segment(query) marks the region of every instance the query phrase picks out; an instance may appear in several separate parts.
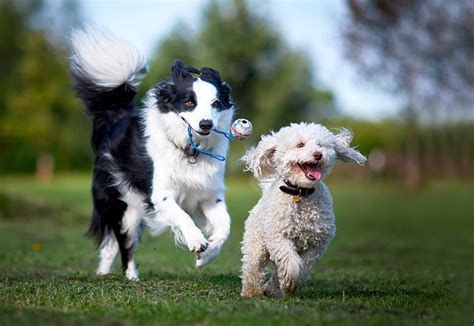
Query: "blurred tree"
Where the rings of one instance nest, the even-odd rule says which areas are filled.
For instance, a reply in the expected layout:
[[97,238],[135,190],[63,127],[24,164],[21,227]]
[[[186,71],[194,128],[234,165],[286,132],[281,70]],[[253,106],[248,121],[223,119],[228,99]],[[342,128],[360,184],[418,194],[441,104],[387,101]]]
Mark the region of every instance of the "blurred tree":
[[46,155],[53,155],[60,168],[79,167],[90,164],[90,156],[87,142],[89,127],[88,121],[83,115],[79,101],[74,98],[67,66],[67,52],[59,40],[52,37],[52,30],[42,29],[39,24],[43,12],[47,11],[41,1],[5,1],[0,2],[0,33],[2,40],[8,39],[7,45],[3,41],[0,50],[2,55],[1,68],[3,73],[0,80],[0,170],[32,171],[35,167],[37,158]]
[[189,65],[190,64],[197,61],[197,59],[191,50],[193,46],[193,32],[185,25],[179,22],[165,39],[159,44],[154,52],[154,57],[150,65],[150,71],[143,81],[139,90],[139,99],[144,97],[147,91],[152,88],[155,84],[159,83],[170,76],[171,72],[171,66],[174,59],[179,59]]
[[272,23],[261,14],[251,9],[245,0],[235,0],[231,2],[211,2],[204,12],[200,29],[194,32],[181,25],[177,26],[174,31],[158,48],[151,66],[151,72],[143,84],[145,88],[152,86],[159,77],[169,76],[171,63],[176,59],[181,59],[188,64],[200,67],[206,65],[217,69],[232,88],[232,95],[238,107],[238,116],[245,117],[253,121],[256,136],[289,122],[310,118],[314,120],[322,117],[330,110],[334,110],[332,93],[316,88],[310,60],[303,54],[288,47]]
[[470,0],[447,1],[441,0],[347,0],[350,9],[351,17],[344,29],[348,55],[368,76],[404,97],[406,104],[405,116],[408,122],[407,165],[407,180],[415,187],[420,181],[419,160],[419,145],[417,139],[417,124],[420,118],[432,120],[435,114],[445,111],[450,111],[443,116],[458,119],[467,112],[473,117],[474,89],[474,67],[471,62],[474,55],[474,2]]

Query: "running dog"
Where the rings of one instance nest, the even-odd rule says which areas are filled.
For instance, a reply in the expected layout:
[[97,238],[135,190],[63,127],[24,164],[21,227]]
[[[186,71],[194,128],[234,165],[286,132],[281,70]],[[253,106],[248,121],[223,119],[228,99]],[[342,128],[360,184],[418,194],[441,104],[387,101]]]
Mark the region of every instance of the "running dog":
[[[247,165],[247,170],[252,171],[263,191],[262,197],[252,210],[245,224],[245,230],[242,245],[243,260],[242,271],[242,296],[251,297],[261,294],[280,297],[294,293],[307,279],[314,263],[319,260],[334,237],[336,229],[332,197],[327,187],[322,181],[331,171],[337,159],[348,162],[352,161],[362,165],[366,162],[366,157],[350,146],[353,136],[351,131],[343,128],[335,134],[322,125],[311,123],[300,123],[281,128],[278,132],[263,136],[257,146],[249,150],[242,159]],[[269,280],[265,283],[265,269],[268,265],[274,270]]]
[[[187,132],[190,126],[194,141],[201,149],[225,156],[228,149],[228,139],[210,131],[214,129],[229,130],[234,110],[229,85],[222,81],[218,71],[206,67],[199,69],[187,66],[178,60],[171,68],[172,76],[149,90],[143,107],[135,108],[133,102],[140,82],[148,70],[145,57],[132,45],[102,29],[91,26],[73,31],[71,38],[72,55],[70,61],[70,69],[75,83],[74,88],[77,95],[85,103],[86,113],[92,117],[92,145],[95,155],[92,192],[93,200],[93,214],[89,232],[100,246],[100,261],[97,274],[109,274],[115,258],[120,251],[124,275],[131,280],[139,280],[139,275],[134,262],[134,255],[138,241],[145,226],[149,227],[154,236],[169,228],[174,232],[176,240],[196,254],[196,267],[204,266],[220,253],[221,249],[229,234],[231,221],[226,207],[224,177],[225,163],[203,155],[191,147]],[[196,226],[194,219],[204,219],[202,230]]]

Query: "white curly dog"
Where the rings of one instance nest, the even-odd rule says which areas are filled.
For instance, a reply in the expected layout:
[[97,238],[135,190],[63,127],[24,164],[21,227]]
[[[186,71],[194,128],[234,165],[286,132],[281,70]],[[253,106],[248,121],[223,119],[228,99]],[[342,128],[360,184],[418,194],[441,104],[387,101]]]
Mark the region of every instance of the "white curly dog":
[[[263,136],[257,146],[249,150],[242,159],[246,164],[247,169],[253,173],[262,189],[262,197],[251,211],[245,223],[245,230],[242,245],[243,260],[242,273],[242,296],[251,297],[262,294],[279,297],[294,293],[297,288],[305,282],[314,263],[320,258],[335,235],[335,222],[332,198],[328,189],[322,181],[331,171],[337,159],[347,162],[353,161],[363,166],[367,159],[350,145],[353,135],[349,129],[341,129],[335,134],[322,125],[313,123],[300,123],[281,128],[278,132]],[[265,268],[269,265],[273,268],[270,280],[264,285],[265,277]]]

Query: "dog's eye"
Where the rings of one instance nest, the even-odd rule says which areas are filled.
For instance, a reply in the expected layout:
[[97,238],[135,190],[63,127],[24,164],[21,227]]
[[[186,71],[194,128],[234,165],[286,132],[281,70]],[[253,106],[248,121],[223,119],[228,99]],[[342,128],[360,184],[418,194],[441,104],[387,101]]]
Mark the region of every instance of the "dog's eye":
[[192,101],[186,101],[185,103],[186,107],[191,108],[194,106],[194,102]]
[[302,142],[298,143],[296,147],[299,148],[301,148],[305,146],[306,145]]
[[220,106],[220,101],[218,100],[214,100],[211,105],[212,107],[216,108]]

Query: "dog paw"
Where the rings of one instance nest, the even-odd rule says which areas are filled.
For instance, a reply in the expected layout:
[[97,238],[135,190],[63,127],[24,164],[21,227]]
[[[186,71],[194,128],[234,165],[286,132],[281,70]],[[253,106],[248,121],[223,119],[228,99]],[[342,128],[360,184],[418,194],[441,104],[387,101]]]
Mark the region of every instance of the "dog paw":
[[187,243],[188,249],[192,252],[197,253],[201,253],[205,251],[208,248],[209,244],[205,237],[203,236],[201,232],[200,232],[187,239]]
[[240,293],[242,297],[246,297],[251,298],[262,294],[262,290],[261,289],[249,288],[245,288],[243,289],[242,289],[241,293]]
[[272,280],[274,279],[270,279],[263,287],[263,292],[265,296],[270,297],[283,298],[284,296],[284,292],[280,290],[280,289],[277,284]]
[[286,293],[290,293],[294,292],[299,285],[301,281],[302,273],[302,260],[298,257],[288,259],[286,264],[279,267],[278,272],[280,288]]
[[139,279],[139,275],[137,271],[135,270],[127,269],[125,272],[125,276],[128,280],[137,282],[141,279]]
[[101,269],[97,270],[96,275],[101,276],[110,274],[110,271],[100,270]]
[[285,293],[282,291],[280,290],[268,289],[263,292],[266,297],[273,297],[278,298],[280,299],[285,297]]
[[223,242],[221,241],[210,241],[209,244],[208,248],[203,252],[197,254],[196,257],[196,267],[200,268],[205,266],[211,261],[220,253],[222,246]]
[[292,294],[296,291],[299,286],[299,279],[295,278],[281,278],[280,280],[280,284],[282,291],[286,294]]

